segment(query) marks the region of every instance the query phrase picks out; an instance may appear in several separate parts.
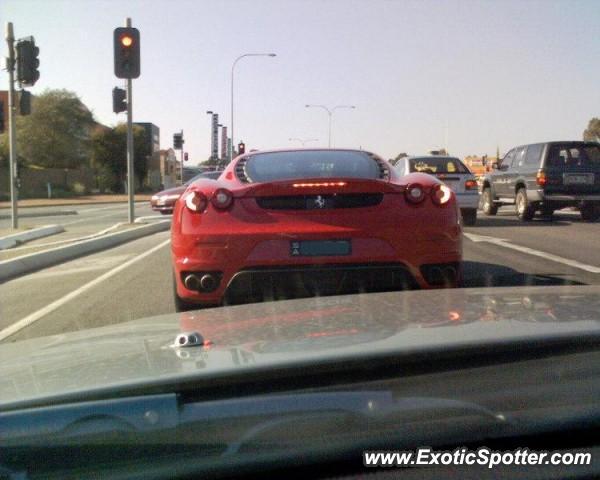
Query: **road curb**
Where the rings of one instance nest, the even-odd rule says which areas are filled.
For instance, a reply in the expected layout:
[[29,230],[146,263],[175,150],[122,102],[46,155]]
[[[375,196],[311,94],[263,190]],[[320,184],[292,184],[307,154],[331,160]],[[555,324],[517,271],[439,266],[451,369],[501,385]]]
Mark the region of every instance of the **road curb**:
[[[19,218],[27,218],[50,217],[57,216],[78,215],[77,211],[73,210],[65,210],[61,211],[49,212],[27,213],[23,213],[19,214]],[[10,219],[12,215],[5,215],[0,215],[0,219]]]
[[0,250],[11,248],[21,243],[37,239],[64,232],[64,227],[60,225],[49,225],[5,236],[0,238]]
[[0,262],[0,283],[24,274],[33,272],[72,259],[106,249],[149,235],[170,229],[170,221],[166,220],[161,222],[155,222],[123,232],[119,232],[53,249],[34,253],[13,259]]

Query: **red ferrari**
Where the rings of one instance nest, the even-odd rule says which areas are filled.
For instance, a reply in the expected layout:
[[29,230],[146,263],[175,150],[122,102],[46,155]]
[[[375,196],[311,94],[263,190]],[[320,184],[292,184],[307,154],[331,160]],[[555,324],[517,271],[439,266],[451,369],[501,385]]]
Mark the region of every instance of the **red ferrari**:
[[251,152],[235,158],[218,180],[200,179],[192,183],[176,203],[171,230],[176,309],[180,311],[209,306],[311,296],[407,289],[453,287],[460,283],[462,254],[462,229],[454,192],[434,177],[419,172],[400,177],[388,162],[366,151],[333,149],[308,149]]

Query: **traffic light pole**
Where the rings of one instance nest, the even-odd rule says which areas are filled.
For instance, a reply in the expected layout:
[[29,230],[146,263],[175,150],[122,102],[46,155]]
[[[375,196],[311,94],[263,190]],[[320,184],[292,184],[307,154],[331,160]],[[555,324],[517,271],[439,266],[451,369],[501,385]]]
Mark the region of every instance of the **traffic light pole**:
[[[134,148],[133,133],[132,110],[132,106],[133,102],[132,97],[132,79],[128,77],[127,82],[127,174],[128,196],[128,219],[130,224],[134,223],[135,219],[134,200],[135,187],[134,182]],[[131,18],[126,18],[126,27],[131,27]]]
[[183,136],[183,130],[181,130],[181,136],[182,140],[181,153],[180,170],[181,184],[182,186],[184,184],[183,173],[184,152],[184,148],[183,143],[184,145]]
[[13,25],[9,21],[6,26],[6,39],[8,47],[7,68],[9,78],[8,101],[9,137],[9,148],[10,152],[9,156],[10,172],[11,211],[12,229],[18,229],[18,205],[17,201],[18,197],[17,173],[16,144],[15,111],[15,102],[14,75],[15,63],[14,38]]

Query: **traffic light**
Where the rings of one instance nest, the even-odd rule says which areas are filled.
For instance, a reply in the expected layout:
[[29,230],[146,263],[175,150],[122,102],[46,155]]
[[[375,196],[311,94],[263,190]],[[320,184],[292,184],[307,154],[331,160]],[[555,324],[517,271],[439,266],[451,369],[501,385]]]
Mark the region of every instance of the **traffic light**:
[[184,142],[183,140],[183,136],[181,133],[177,133],[173,135],[173,141],[174,149],[179,150],[181,150]]
[[128,79],[140,77],[140,35],[138,29],[131,27],[119,27],[114,30],[114,71],[117,78],[123,78]]
[[245,153],[245,144],[242,142],[241,141],[238,145],[238,154],[241,155]]
[[17,79],[20,84],[26,86],[33,86],[40,77],[40,73],[38,70],[40,62],[38,58],[39,52],[39,48],[35,46],[35,41],[33,37],[27,37],[16,42],[15,46],[16,60]]
[[19,93],[19,111],[20,115],[29,115],[31,112],[31,93],[22,89]]
[[121,112],[127,111],[126,92],[125,90],[117,87],[115,87],[112,92],[113,98],[113,112],[117,114]]
[[184,155],[184,161],[188,161],[188,152],[185,152]]

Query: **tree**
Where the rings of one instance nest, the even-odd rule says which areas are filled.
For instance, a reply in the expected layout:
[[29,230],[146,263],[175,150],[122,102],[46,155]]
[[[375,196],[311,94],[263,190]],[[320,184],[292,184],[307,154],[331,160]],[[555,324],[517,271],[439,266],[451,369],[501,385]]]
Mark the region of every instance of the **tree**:
[[586,129],[583,133],[583,139],[587,141],[595,141],[600,142],[600,118],[595,117],[590,120]]
[[9,168],[9,152],[8,137],[8,133],[6,132],[0,135],[0,168]]
[[44,167],[65,168],[75,168],[89,163],[90,153],[90,135],[91,129],[95,124],[92,113],[81,101],[75,93],[64,90],[47,90],[40,95],[32,98],[32,113],[27,116],[18,116],[16,121],[17,135],[17,146],[19,157],[23,157],[25,163]]
[[[99,186],[102,190],[109,189],[116,192],[124,191],[124,183],[127,177],[126,124],[121,124],[114,128],[98,129],[93,133],[91,138],[92,164],[99,176]],[[146,177],[147,173],[148,158],[151,154],[149,145],[146,139],[144,127],[133,125],[134,145],[134,171],[138,182]]]

